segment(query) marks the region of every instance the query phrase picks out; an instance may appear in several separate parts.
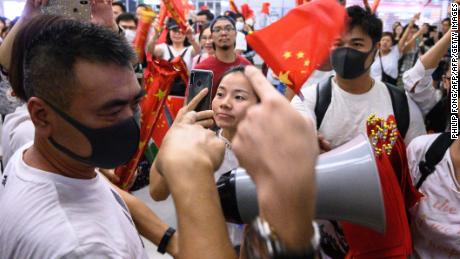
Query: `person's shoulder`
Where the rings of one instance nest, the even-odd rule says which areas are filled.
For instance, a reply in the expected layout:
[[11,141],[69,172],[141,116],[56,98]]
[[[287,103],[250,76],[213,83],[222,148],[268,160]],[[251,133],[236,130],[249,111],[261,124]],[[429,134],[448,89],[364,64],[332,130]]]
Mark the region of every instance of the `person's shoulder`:
[[196,69],[210,69],[216,64],[217,60],[215,56],[209,56],[204,60],[203,60],[194,67]]
[[440,134],[428,134],[426,135],[418,136],[411,141],[407,148],[408,154],[413,153],[422,153],[424,154],[435,140]]
[[238,55],[238,59],[237,60],[238,64],[250,65],[253,64],[244,57],[240,55]]

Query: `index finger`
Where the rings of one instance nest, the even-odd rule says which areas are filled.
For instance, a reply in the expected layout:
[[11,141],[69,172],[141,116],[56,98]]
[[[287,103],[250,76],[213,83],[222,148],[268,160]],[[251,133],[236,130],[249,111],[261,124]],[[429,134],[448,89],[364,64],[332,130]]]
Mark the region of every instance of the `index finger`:
[[195,110],[195,109],[203,98],[207,95],[208,91],[208,88],[204,88],[194,97],[193,98],[187,105],[187,110],[190,111]]
[[260,70],[253,66],[247,66],[245,69],[245,74],[248,78],[255,92],[260,99],[263,100],[270,96],[279,95],[280,95],[276,90],[268,81],[264,76]]

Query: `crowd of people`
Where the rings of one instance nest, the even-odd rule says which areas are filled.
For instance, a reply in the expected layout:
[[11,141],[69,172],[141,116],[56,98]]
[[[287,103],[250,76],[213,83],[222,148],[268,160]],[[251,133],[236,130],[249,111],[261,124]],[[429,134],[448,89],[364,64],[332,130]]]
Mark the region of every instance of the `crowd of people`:
[[[180,56],[189,72],[193,69],[213,71],[212,88],[201,91],[179,111],[155,158],[144,173],[152,200],[161,201],[172,195],[178,224],[177,230],[166,224],[140,199],[117,186],[117,177],[112,169],[127,163],[137,150],[140,138],[140,105],[145,95],[142,80],[138,80],[147,61],[138,59],[132,45],[140,19],[145,11],[154,11],[150,5],[140,4],[134,13],[129,13],[123,3],[104,0],[92,0],[92,21],[83,22],[56,15],[42,15],[41,7],[48,4],[48,0],[27,0],[21,17],[12,21],[0,17],[0,94],[2,169],[0,195],[0,258],[148,258],[140,234],[158,246],[158,252],[182,258],[346,258],[349,252],[347,238],[339,222],[315,218],[315,166],[318,155],[341,146],[360,134],[367,134],[367,123],[371,114],[385,119],[394,114],[399,134],[407,146],[407,164],[413,185],[424,195],[407,213],[411,232],[412,252],[391,255],[398,258],[460,258],[460,141],[450,139],[451,21],[449,16],[436,24],[419,24],[420,13],[415,14],[408,24],[395,23],[391,32],[383,31],[382,21],[369,8],[357,6],[346,7],[347,28],[335,42],[327,59],[318,66],[297,95],[288,88],[280,93],[279,82],[270,67],[254,64],[255,52],[246,40],[246,35],[256,32],[257,22],[231,10],[220,16],[205,8],[191,15],[185,30],[174,18],[169,17],[162,28],[156,20],[152,23],[145,49],[150,58],[169,61]],[[259,215],[252,225],[226,224],[216,186],[218,178],[242,167],[247,171],[256,186]],[[187,83],[178,76],[172,83],[170,95],[187,96]],[[209,90],[213,99],[208,111],[194,111]],[[163,30],[167,32],[165,42],[159,42]]]

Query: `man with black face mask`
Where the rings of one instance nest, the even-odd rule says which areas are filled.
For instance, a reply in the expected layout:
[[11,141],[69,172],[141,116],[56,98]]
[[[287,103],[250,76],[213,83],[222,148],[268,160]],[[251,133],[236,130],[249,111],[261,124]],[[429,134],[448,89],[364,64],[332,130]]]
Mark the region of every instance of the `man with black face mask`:
[[[56,16],[40,16],[40,5],[47,2],[28,0],[21,25],[14,40],[10,69],[10,75],[16,95],[27,102],[27,109],[34,126],[34,142],[21,147],[10,160],[2,178],[0,189],[0,258],[147,258],[137,229],[147,238],[158,244],[167,228],[148,208],[135,198],[113,186],[96,171],[96,167],[113,168],[127,162],[137,149],[140,134],[138,103],[143,94],[132,68],[136,55],[122,36],[96,25],[86,24]],[[171,249],[171,242],[163,242],[162,251]],[[169,231],[167,241],[173,232]],[[3,50],[2,54],[10,55]]]
[[[317,129],[334,148],[350,140],[360,132],[365,133],[367,117],[372,113],[380,117],[386,118],[390,115],[400,113],[400,109],[394,111],[395,107],[408,108],[409,112],[407,120],[408,128],[405,137],[406,145],[412,139],[425,133],[423,120],[420,111],[412,100],[408,98],[397,103],[393,103],[393,93],[382,82],[372,79],[370,75],[370,67],[374,59],[382,32],[382,22],[374,15],[358,6],[347,7],[349,19],[348,31],[341,38],[337,40],[330,56],[335,75],[330,81],[331,89],[329,102],[323,107],[318,107],[317,93],[322,99],[322,87],[326,82],[319,83],[320,90],[318,94],[318,86],[304,88],[303,94],[304,98],[303,105],[296,105],[297,109],[305,115],[312,117],[317,124]],[[318,109],[324,109],[325,113],[318,115]]]
[[[318,131],[324,138],[319,140],[324,150],[337,147],[347,142],[360,133],[366,134],[366,122],[369,115],[374,114],[385,119],[390,115],[395,115],[398,127],[405,138],[405,142],[409,143],[413,138],[425,134],[425,127],[421,113],[416,104],[399,89],[392,88],[377,80],[372,79],[370,75],[370,68],[374,59],[382,33],[382,22],[374,15],[358,6],[347,7],[348,19],[348,31],[337,40],[330,56],[335,75],[313,87],[308,87],[303,90],[304,102],[295,106],[302,114],[313,119],[317,126]],[[338,224],[330,224],[322,222],[321,228],[322,239],[321,246],[324,254],[333,258],[339,258],[344,257],[348,248]]]

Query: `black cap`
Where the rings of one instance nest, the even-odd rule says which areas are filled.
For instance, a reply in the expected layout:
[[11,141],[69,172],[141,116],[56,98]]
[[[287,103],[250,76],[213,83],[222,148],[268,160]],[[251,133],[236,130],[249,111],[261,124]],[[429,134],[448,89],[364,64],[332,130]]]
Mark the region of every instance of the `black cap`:
[[178,28],[179,28],[179,26],[175,20],[171,18],[170,17],[167,21],[166,26],[168,30],[172,30]]

